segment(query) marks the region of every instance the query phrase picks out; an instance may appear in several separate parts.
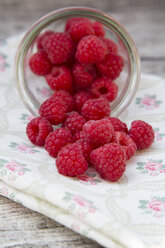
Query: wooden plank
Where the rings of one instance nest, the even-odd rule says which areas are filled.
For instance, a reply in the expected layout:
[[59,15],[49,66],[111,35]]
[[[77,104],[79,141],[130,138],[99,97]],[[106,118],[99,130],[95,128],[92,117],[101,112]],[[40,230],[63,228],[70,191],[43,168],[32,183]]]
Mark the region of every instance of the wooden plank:
[[78,234],[56,222],[50,219],[45,216],[30,210],[4,197],[0,197],[0,209],[1,213],[0,218],[0,248],[15,248],[19,247],[28,248],[64,248],[68,247],[91,248],[101,248],[101,246],[95,242],[88,239]]

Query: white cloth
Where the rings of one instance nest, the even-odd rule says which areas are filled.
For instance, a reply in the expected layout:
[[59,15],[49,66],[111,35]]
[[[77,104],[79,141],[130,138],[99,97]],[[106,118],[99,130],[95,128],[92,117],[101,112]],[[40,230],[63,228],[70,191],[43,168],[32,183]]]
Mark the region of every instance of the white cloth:
[[[137,119],[141,119],[149,122],[155,130],[156,136],[155,140],[151,148],[137,153],[128,163],[125,175],[116,183],[110,183],[101,179],[91,167],[83,177],[77,178],[70,178],[64,177],[58,174],[55,166],[55,160],[49,157],[46,151],[42,148],[33,146],[26,137],[25,131],[26,125],[32,116],[25,108],[18,96],[13,77],[13,66],[15,53],[20,37],[13,37],[0,43],[0,194],[9,198],[31,209],[41,213],[86,236],[109,248],[165,248],[165,102],[164,98],[165,86],[165,80],[156,76],[148,75],[142,75],[140,87],[132,103],[120,117],[124,121],[130,126],[131,121]],[[45,89],[40,89],[40,94],[44,97],[46,93]]]

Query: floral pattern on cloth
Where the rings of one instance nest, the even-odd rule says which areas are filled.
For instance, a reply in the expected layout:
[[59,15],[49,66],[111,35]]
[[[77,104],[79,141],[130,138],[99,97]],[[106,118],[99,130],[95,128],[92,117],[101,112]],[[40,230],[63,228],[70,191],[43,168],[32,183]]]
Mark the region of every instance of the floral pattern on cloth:
[[9,65],[7,62],[7,55],[6,55],[2,53],[0,53],[0,72],[6,71],[5,70],[5,68],[10,66]]
[[165,133],[161,133],[160,130],[160,128],[154,128],[155,136],[155,141],[154,142],[158,141],[162,141],[165,136]]
[[138,208],[142,210],[143,210],[143,214],[146,214],[151,215],[156,218],[165,217],[165,197],[161,197],[153,196],[149,199],[151,200],[139,200],[139,204]]
[[31,171],[27,166],[27,164],[21,163],[17,161],[12,160],[10,161],[2,159],[0,159],[0,174],[2,177],[7,175],[8,176],[8,180],[11,182],[15,181],[19,176],[23,176],[26,172],[30,172]]
[[[25,133],[26,125],[33,117],[22,104],[13,85],[13,68],[15,52],[19,42],[21,37],[13,37],[5,41],[0,43],[0,56],[1,54],[0,70],[2,76],[0,80],[0,99],[1,103],[0,114],[0,194],[5,196],[47,216],[76,231],[96,241],[106,248],[155,248],[156,245],[160,248],[165,248],[165,223],[164,219],[165,213],[164,209],[165,175],[164,171],[165,159],[165,102],[164,98],[165,86],[165,79],[151,75],[142,75],[141,80],[142,83],[137,93],[137,97],[122,114],[122,120],[129,125],[133,119],[143,119],[151,124],[155,129],[155,140],[152,147],[143,152],[137,152],[137,156],[129,160],[125,175],[117,183],[112,183],[105,181],[99,177],[92,167],[83,175],[76,178],[67,178],[58,174],[55,165],[55,160],[49,157],[44,148],[38,148],[31,145],[27,138]],[[40,101],[49,96],[44,79],[38,87],[37,82],[34,86],[35,93],[40,94]]]
[[97,208],[94,206],[92,201],[88,200],[82,196],[78,195],[74,195],[68,192],[65,192],[65,194],[63,198],[64,201],[68,203],[68,211],[70,212],[77,211],[77,215],[81,218],[85,218],[87,214],[94,214]]
[[15,150],[25,153],[33,154],[39,152],[36,148],[35,150],[35,146],[29,144],[23,143],[19,144],[15,142],[11,142],[9,146],[10,147]]
[[141,174],[147,174],[151,176],[156,176],[160,174],[165,174],[165,162],[164,164],[163,160],[153,160],[151,159],[146,162],[137,162],[137,166],[136,169],[139,170],[140,175]]
[[161,100],[157,100],[157,96],[155,95],[144,95],[144,97],[140,97],[136,98],[136,103],[140,108],[144,108],[148,110],[151,110],[155,108],[158,108],[159,106],[162,102]]

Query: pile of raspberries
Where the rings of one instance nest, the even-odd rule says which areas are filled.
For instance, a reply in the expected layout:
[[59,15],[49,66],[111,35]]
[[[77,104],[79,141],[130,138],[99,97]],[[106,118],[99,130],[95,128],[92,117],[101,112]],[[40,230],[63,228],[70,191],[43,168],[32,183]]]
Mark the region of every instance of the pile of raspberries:
[[[124,66],[124,60],[118,53],[118,48],[115,42],[105,37],[105,31],[103,25],[97,21],[93,22],[87,18],[75,17],[67,20],[65,26],[65,31],[60,33],[50,30],[44,32],[36,39],[37,52],[31,56],[29,63],[29,67],[34,74],[44,77],[46,82],[53,91],[52,96],[41,104],[39,112],[40,116],[33,119],[27,125],[26,132],[29,139],[34,145],[44,146],[49,155],[56,158],[56,166],[59,173],[65,176],[74,177],[84,174],[89,166],[93,166],[101,177],[111,182],[117,181],[123,174],[126,169],[126,161],[130,159],[135,153],[137,149],[141,150],[149,147],[154,142],[154,132],[152,126],[145,122],[140,120],[133,121],[129,130],[126,124],[117,118],[110,116],[111,110],[110,103],[116,99],[118,92],[118,87],[114,80],[118,78]],[[60,124],[60,127],[52,127]]]

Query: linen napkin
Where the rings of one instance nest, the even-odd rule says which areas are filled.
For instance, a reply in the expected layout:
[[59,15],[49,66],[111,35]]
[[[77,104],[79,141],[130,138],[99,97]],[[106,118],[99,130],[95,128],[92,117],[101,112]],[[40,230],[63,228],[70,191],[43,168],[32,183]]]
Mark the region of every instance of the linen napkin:
[[[131,121],[137,119],[141,119],[150,123],[153,127],[155,131],[155,140],[151,148],[137,153],[128,163],[125,175],[116,183],[110,183],[101,179],[97,173],[91,168],[82,176],[75,178],[69,178],[59,175],[55,166],[55,160],[49,157],[46,151],[42,148],[34,146],[30,143],[26,136],[25,131],[26,125],[31,118],[33,118],[23,105],[18,94],[14,83],[13,72],[14,56],[21,36],[16,36],[8,39],[0,43],[0,194],[13,200],[33,210],[41,213],[57,221],[79,233],[96,241],[105,247],[110,248],[165,248],[165,102],[164,98],[165,86],[165,79],[160,78],[153,75],[142,75],[139,89],[132,103],[120,117],[125,122],[130,126]],[[46,88],[38,89],[39,94],[43,97],[48,96],[49,93]]]

